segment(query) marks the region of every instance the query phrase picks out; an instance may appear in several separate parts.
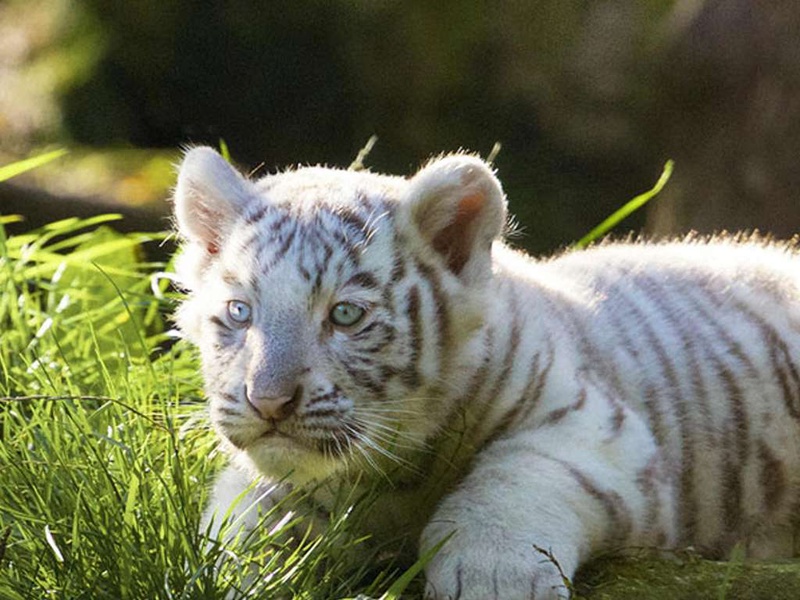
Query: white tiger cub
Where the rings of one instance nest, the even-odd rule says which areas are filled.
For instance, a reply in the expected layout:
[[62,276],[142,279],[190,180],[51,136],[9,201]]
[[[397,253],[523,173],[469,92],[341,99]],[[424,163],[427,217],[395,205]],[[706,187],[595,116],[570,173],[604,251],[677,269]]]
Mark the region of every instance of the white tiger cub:
[[209,148],[195,148],[186,154],[176,188],[175,213],[183,244],[178,271],[189,293],[178,314],[180,328],[200,348],[212,420],[234,462],[218,479],[207,514],[221,513],[254,477],[300,485],[323,480],[345,487],[387,477],[391,482],[363,525],[378,541],[408,536],[422,552],[453,534],[426,567],[426,596],[437,599],[549,599],[569,596],[558,567],[568,576],[596,553],[620,548],[694,546],[711,556],[723,556],[738,542],[760,557],[791,554],[800,493],[800,255],[788,246],[732,239],[656,244],[608,244],[538,262],[502,243],[507,207],[501,185],[488,166],[476,157],[458,154],[434,160],[409,179],[329,168],[304,168],[249,181]]

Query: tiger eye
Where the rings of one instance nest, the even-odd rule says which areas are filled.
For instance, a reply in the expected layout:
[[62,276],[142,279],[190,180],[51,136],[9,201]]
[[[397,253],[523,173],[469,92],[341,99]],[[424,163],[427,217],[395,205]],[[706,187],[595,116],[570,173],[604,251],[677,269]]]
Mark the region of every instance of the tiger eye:
[[248,303],[238,300],[230,300],[227,304],[227,310],[229,318],[234,322],[240,325],[244,325],[250,322],[252,310]]
[[342,327],[350,327],[355,325],[362,320],[366,313],[365,308],[349,302],[341,302],[334,305],[330,311],[329,316],[329,320],[335,325]]

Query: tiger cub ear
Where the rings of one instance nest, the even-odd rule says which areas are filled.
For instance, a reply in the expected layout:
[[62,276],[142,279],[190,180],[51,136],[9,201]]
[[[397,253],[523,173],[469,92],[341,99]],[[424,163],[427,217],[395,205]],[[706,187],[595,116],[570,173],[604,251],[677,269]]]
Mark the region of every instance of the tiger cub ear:
[[506,220],[506,200],[500,183],[489,166],[478,157],[467,155],[452,155],[432,161],[411,178],[404,202],[404,210],[408,213],[411,222],[424,239],[444,260],[448,268],[462,279],[468,281],[487,276],[491,268],[491,248],[493,241],[502,235]]
[[214,150],[208,147],[197,147],[187,151],[179,168],[178,178],[174,196],[174,211],[179,231],[183,237],[190,241],[200,243],[206,250],[208,254],[216,254],[225,238],[229,234],[234,223],[253,199],[252,184],[230,165],[225,159]]

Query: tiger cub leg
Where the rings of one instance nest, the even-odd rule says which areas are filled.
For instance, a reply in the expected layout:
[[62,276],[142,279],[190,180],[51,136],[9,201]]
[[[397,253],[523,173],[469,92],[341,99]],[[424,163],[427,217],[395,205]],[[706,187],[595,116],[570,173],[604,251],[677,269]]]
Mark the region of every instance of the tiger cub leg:
[[444,499],[423,532],[420,552],[424,552],[451,535],[426,567],[426,597],[438,600],[529,599],[544,600],[570,597],[566,579],[571,579],[580,564],[600,550],[647,545],[664,547],[675,541],[675,503],[659,451],[643,423],[628,410],[619,431],[598,432],[597,414],[572,416],[555,425],[517,433],[495,442],[482,451],[471,473],[454,492]]
[[253,485],[253,479],[233,465],[228,465],[218,474],[211,491],[210,499],[201,519],[200,528],[201,533],[208,534],[209,539],[226,543],[242,532],[249,532],[256,528],[263,515],[275,506],[284,493],[278,486],[269,486],[265,484]]

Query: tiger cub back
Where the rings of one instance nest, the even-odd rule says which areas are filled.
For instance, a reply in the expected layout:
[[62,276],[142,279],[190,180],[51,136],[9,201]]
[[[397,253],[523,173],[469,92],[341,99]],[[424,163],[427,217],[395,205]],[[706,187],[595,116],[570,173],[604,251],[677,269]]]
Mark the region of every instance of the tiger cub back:
[[[725,238],[656,244],[608,244],[538,262],[502,243],[507,211],[501,185],[487,165],[471,155],[450,155],[432,161],[410,179],[326,168],[303,168],[250,181],[208,148],[196,148],[185,156],[176,190],[175,213],[183,244],[177,270],[189,293],[177,316],[182,331],[200,348],[211,419],[233,461],[214,487],[205,522],[214,522],[254,478],[300,486],[325,481],[324,489],[344,490],[382,481],[376,504],[359,524],[378,542],[406,538],[423,552],[447,538],[425,570],[429,598],[555,598],[568,596],[562,577],[599,552],[630,547],[696,547],[711,556],[723,556],[741,542],[756,556],[791,555],[800,483],[800,259],[793,248],[754,240]],[[246,528],[256,526],[247,501],[236,506]],[[268,504],[275,499],[252,491],[249,500]],[[320,490],[315,499],[324,509],[332,500]],[[557,560],[542,560],[541,548]]]

